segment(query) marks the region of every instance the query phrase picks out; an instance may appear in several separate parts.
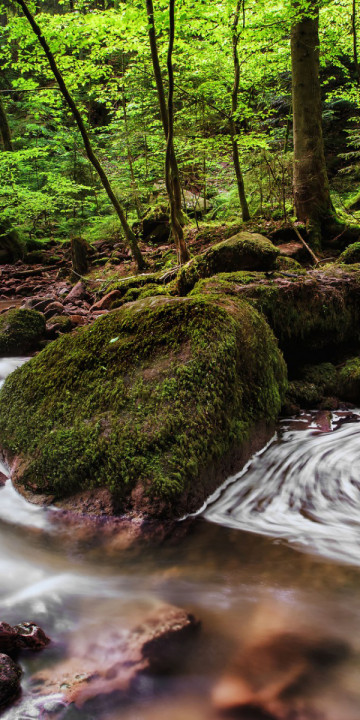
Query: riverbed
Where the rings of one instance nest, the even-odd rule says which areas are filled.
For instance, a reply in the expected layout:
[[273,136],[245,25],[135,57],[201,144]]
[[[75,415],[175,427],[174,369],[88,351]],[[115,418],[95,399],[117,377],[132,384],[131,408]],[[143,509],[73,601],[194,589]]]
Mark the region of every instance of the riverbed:
[[[304,413],[298,417],[281,421],[271,442],[219,490],[193,520],[187,533],[180,533],[175,541],[147,547],[140,555],[103,547],[97,552],[93,542],[67,542],[51,520],[52,510],[34,506],[19,496],[9,481],[0,490],[0,619],[11,624],[26,620],[38,623],[53,640],[48,650],[24,658],[23,696],[17,705],[0,715],[6,720],[29,720],[33,718],[62,718],[71,720],[219,720],[222,716],[215,700],[225,677],[241,674],[245,649],[258,645],[271,635],[288,635],[295,638],[321,638],[344,650],[336,663],[319,665],[291,710],[277,709],[284,717],[299,720],[360,720],[360,689],[358,679],[360,651],[360,411],[339,413]],[[163,602],[179,606],[194,614],[201,622],[201,632],[174,675],[144,678],[131,700],[117,696],[101,697],[81,708],[62,706],[61,697],[45,699],[32,691],[31,677],[43,668],[56,667],[77,645],[86,649],[92,638],[107,637],[116,630],[130,628]],[[276,717],[255,708],[246,712],[238,709],[231,717],[256,719]],[[8,374],[22,359],[0,360],[0,378]]]

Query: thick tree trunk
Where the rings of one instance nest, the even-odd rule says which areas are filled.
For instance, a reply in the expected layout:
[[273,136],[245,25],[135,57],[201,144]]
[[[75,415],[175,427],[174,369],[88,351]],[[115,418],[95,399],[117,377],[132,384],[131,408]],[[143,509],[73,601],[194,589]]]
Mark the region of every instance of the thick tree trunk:
[[[166,168],[170,166],[172,191],[171,196],[169,194],[170,209],[171,213],[171,197],[173,198],[175,217],[176,215],[175,225],[182,227],[183,221],[181,207],[181,187],[177,162],[173,142],[173,131],[169,140],[169,111],[167,105],[158,54],[157,47],[155,26],[153,4],[152,0],[146,0],[146,6],[149,26],[148,30],[154,75],[157,89],[161,119],[167,144],[167,149]],[[179,258],[181,263],[189,259],[189,254],[184,239],[182,242],[182,250]],[[169,52],[168,54],[168,69],[169,67]],[[170,3],[170,16],[171,14],[171,1]],[[171,64],[171,52],[170,54],[170,66]],[[171,42],[169,39],[169,49]],[[174,26],[171,31],[174,32]]]
[[244,222],[250,220],[250,215],[245,193],[244,182],[240,165],[238,147],[236,137],[236,128],[235,115],[238,104],[238,98],[240,75],[240,69],[238,53],[238,27],[240,8],[242,0],[237,0],[236,10],[235,11],[232,32],[233,55],[234,69],[234,80],[232,92],[232,114],[230,124],[233,158],[234,167],[237,180],[238,194],[242,212],[242,218]]
[[[325,161],[322,128],[320,83],[319,78],[319,37],[318,33],[319,7],[317,0],[311,0],[308,11],[299,15],[292,28],[291,39],[293,117],[294,151],[294,177],[293,181],[294,199],[297,218],[305,223],[311,240],[316,245],[321,245],[321,237],[329,224],[335,220],[334,210],[330,196],[329,185]],[[293,7],[297,8],[297,2]]]
[[5,109],[0,98],[0,132],[2,139],[3,147],[5,151],[12,151],[13,149],[10,130]]
[[139,270],[145,269],[146,264],[141,254],[135,234],[132,231],[127,221],[123,207],[115,195],[112,189],[106,174],[92,148],[90,140],[80,113],[73,99],[68,90],[64,80],[58,68],[54,57],[39,27],[24,1],[25,0],[16,0],[22,9],[41,45],[49,62],[52,71],[55,77],[63,96],[69,107],[76,122],[82,136],[87,156],[95,169],[110,200],[119,218],[133,257]]

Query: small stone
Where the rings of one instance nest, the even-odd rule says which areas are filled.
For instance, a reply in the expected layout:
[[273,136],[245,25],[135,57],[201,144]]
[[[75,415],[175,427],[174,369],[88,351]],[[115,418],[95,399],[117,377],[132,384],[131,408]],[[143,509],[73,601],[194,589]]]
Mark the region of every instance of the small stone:
[[46,318],[49,318],[55,315],[60,315],[64,313],[64,309],[63,305],[59,302],[58,301],[54,301],[49,304],[46,308],[45,313],[44,313]]
[[107,309],[111,308],[114,301],[122,297],[122,293],[118,290],[114,290],[104,296],[93,305],[91,309],[93,311]]
[[65,302],[72,302],[75,300],[87,299],[89,296],[85,285],[82,281],[78,281],[74,286],[66,297]]

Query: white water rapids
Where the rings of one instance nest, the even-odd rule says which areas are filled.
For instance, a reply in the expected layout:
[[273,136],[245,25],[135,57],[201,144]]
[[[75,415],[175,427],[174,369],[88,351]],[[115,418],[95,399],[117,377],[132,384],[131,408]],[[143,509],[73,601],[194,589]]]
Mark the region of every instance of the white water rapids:
[[314,423],[308,430],[300,429],[288,428],[286,422],[267,447],[255,456],[245,469],[225,483],[224,489],[219,491],[210,499],[204,512],[206,518],[221,525],[284,539],[326,557],[360,565],[360,423],[356,422],[360,417],[356,411],[349,419],[354,421],[336,427],[340,418],[333,413],[331,431],[321,432]]

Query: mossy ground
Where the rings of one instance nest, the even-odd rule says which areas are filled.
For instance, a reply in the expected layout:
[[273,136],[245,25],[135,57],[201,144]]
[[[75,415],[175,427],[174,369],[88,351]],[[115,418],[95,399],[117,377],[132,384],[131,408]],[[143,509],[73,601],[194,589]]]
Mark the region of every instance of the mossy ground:
[[151,298],[130,304],[101,318],[89,327],[55,341],[8,378],[1,392],[0,429],[3,448],[23,458],[21,482],[34,491],[46,492],[61,498],[87,488],[108,486],[119,510],[131,506],[131,492],[140,488],[150,500],[159,502],[163,512],[174,515],[196,506],[201,496],[198,485],[202,471],[234,446],[243,442],[256,419],[271,421],[277,417],[286,385],[286,368],[274,337],[266,322],[249,304],[224,298],[217,305],[201,295],[193,298]]
[[36,311],[32,310],[12,309],[0,316],[0,356],[8,356],[14,354],[22,355],[31,350],[36,349],[45,332],[45,319],[43,315]]

